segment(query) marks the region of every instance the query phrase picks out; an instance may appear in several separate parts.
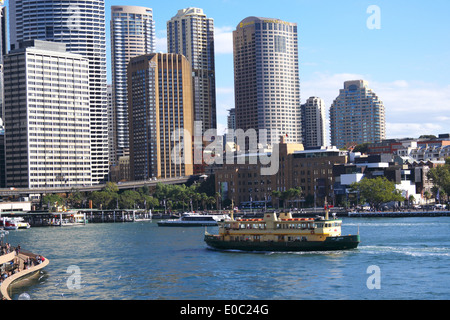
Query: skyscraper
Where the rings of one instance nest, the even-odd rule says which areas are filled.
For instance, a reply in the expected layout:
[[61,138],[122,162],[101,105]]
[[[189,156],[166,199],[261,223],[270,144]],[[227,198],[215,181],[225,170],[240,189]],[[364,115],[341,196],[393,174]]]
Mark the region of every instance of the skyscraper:
[[[192,149],[191,139],[193,132],[192,77],[190,64],[182,54],[165,54],[155,53],[131,58],[128,69],[128,94],[130,137],[130,174],[132,180],[145,180],[151,178],[166,178],[192,175],[193,171]],[[186,137],[182,134],[187,130]],[[181,148],[185,153],[180,154]]]
[[267,129],[268,137],[268,144],[278,141],[280,134],[287,135],[287,142],[294,143],[302,143],[301,131],[300,86],[298,52],[297,24],[276,19],[255,17],[248,17],[240,22],[233,34],[235,93],[235,102],[237,129],[247,130],[252,129]]
[[91,147],[92,175],[92,182],[96,184],[104,181],[108,174],[108,132],[107,109],[107,85],[106,62],[105,17],[105,0],[70,0],[66,1],[44,0],[39,1],[31,0],[10,0],[10,35],[11,49],[18,48],[20,42],[33,39],[37,39],[64,43],[68,52],[80,54],[89,60],[89,89],[90,111]]
[[310,97],[302,107],[302,121],[303,139],[303,143],[304,147],[311,147],[326,146],[326,126],[325,119],[326,117],[325,104],[322,98],[316,97]]
[[202,121],[202,131],[217,128],[216,111],[215,67],[214,52],[214,28],[213,19],[207,18],[202,9],[196,8],[186,8],[178,11],[177,15],[167,22],[167,45],[169,53],[183,54],[191,64],[193,76],[194,121]]
[[91,156],[89,90],[89,61],[82,56],[66,52],[65,44],[35,40],[21,43],[21,48],[13,50],[5,57],[5,128],[7,185],[18,187],[36,188],[91,185]]
[[385,113],[385,109],[383,103],[375,93],[368,86],[368,82],[363,80],[344,81],[344,89],[341,89],[339,95],[334,101],[330,108],[330,122],[331,144],[340,148],[347,147],[368,142],[373,143],[379,142],[384,139],[386,134]]
[[114,124],[116,153],[117,153],[116,159],[121,156],[128,155],[129,151],[129,138],[127,102],[127,65],[131,58],[139,55],[153,53],[156,49],[155,28],[153,18],[153,11],[149,8],[134,6],[111,6],[111,50],[113,97]]

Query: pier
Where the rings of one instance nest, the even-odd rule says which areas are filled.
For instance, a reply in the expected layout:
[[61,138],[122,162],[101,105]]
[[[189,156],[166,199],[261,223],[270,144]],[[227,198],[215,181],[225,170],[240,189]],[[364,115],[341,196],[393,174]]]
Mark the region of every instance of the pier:
[[348,212],[348,217],[394,217],[434,217],[450,216],[450,211],[441,210],[437,211],[424,211],[416,210],[414,211],[370,211],[352,212]]
[[46,211],[26,211],[4,212],[0,212],[0,220],[3,218],[14,218],[21,217],[33,227],[60,226],[65,226],[84,225],[87,223],[104,223],[127,222],[132,222],[146,220],[151,220],[152,216],[150,211],[142,209],[103,210],[91,209],[72,209],[74,210],[52,212]]

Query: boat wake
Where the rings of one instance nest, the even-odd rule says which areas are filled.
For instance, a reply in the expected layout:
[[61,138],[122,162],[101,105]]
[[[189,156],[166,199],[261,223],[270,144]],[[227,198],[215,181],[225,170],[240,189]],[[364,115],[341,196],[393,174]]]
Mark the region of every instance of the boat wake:
[[396,254],[409,256],[416,257],[450,257],[450,248],[438,247],[415,247],[407,246],[409,247],[397,246],[360,246],[359,249],[361,252],[369,254]]

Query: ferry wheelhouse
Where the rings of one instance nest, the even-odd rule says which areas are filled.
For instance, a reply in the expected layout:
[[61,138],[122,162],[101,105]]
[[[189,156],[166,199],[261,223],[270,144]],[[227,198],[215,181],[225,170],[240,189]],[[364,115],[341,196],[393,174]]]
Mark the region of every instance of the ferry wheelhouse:
[[360,235],[341,235],[341,230],[342,220],[333,218],[329,219],[327,211],[325,217],[311,218],[293,218],[291,213],[281,213],[278,217],[276,213],[265,213],[263,219],[232,219],[219,222],[219,234],[215,235],[209,234],[206,230],[204,240],[207,245],[215,249],[228,250],[261,251],[320,251],[352,249],[356,248],[360,242]]

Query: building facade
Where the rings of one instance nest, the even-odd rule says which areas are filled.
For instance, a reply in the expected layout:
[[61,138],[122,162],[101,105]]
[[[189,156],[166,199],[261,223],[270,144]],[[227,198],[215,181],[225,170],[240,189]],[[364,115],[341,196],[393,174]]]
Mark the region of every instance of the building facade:
[[111,52],[112,74],[114,130],[115,134],[114,139],[116,159],[129,154],[129,136],[127,102],[127,65],[131,58],[144,54],[154,53],[156,49],[155,27],[153,19],[153,12],[151,8],[132,6],[111,6],[111,21],[110,25],[111,39]]
[[66,52],[65,44],[45,41],[32,40],[22,43],[23,47],[12,51],[5,57],[4,65],[5,75],[5,129],[7,186],[35,188],[92,185],[89,76],[89,61],[82,56]]
[[303,143],[305,148],[323,146],[327,146],[326,135],[326,121],[325,123],[326,115],[325,104],[323,99],[316,97],[310,97],[302,107],[302,119]]
[[286,135],[289,143],[298,143],[302,142],[298,46],[297,24],[269,18],[249,17],[240,22],[233,33],[234,71],[235,85],[235,103],[237,128],[246,131],[250,129],[260,130],[267,129],[267,144],[277,143],[280,135]]
[[355,80],[344,82],[344,89],[341,89],[339,95],[334,101],[330,108],[330,124],[331,144],[340,148],[348,147],[364,143],[374,143],[382,141],[386,136],[385,110],[383,102],[380,99],[369,87],[367,81],[361,80]]
[[202,9],[196,8],[187,8],[178,11],[177,15],[167,22],[167,48],[169,53],[183,54],[191,64],[193,77],[194,121],[202,121],[202,133],[209,129],[217,129],[216,110],[215,64],[214,51],[214,23],[212,18],[209,18],[204,14]]
[[[166,178],[192,175],[193,171],[192,148],[193,118],[192,76],[190,63],[182,54],[164,54],[156,53],[131,58],[128,69],[128,104],[130,135],[130,178],[134,180],[144,180],[152,178]],[[188,136],[183,136],[185,129]]]
[[105,14],[105,0],[97,0],[60,1],[46,0],[38,1],[28,0],[9,0],[10,14],[10,37],[11,49],[18,48],[21,41],[36,39],[65,43],[67,52],[83,55],[89,62],[89,90],[90,110],[92,179],[94,184],[101,183],[107,178],[109,169],[108,152],[107,88]]
[[277,173],[273,175],[261,175],[262,164],[257,162],[253,164],[249,162],[240,165],[237,160],[234,164],[224,164],[222,169],[216,172],[217,192],[221,192],[223,199],[230,199],[234,204],[248,207],[251,201],[253,208],[264,206],[260,205],[266,202],[266,207],[277,207],[280,200],[273,197],[273,191],[284,191],[299,187],[303,190],[301,196],[297,199],[291,199],[291,203],[285,207],[296,207],[305,202],[310,206],[315,204],[319,206],[324,204],[325,198],[327,198],[328,203],[332,203],[333,195],[333,165],[338,164],[343,164],[347,162],[347,153],[331,147],[305,150],[301,144],[289,144],[282,139],[279,145],[279,167]]

